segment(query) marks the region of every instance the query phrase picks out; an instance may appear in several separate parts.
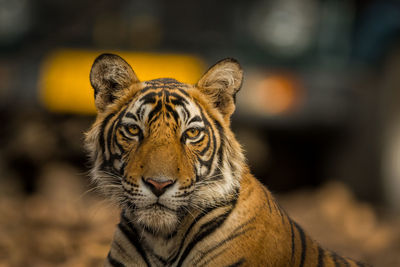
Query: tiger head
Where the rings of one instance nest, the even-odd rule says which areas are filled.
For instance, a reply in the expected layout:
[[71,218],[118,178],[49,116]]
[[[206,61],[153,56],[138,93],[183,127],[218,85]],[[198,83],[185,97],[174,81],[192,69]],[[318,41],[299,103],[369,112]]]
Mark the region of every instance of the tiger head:
[[187,84],[168,78],[140,82],[129,64],[117,55],[103,54],[95,60],[90,73],[90,79],[95,95],[95,104],[98,112],[96,121],[86,135],[86,146],[93,162],[92,177],[102,191],[111,199],[117,202],[126,213],[130,214],[136,224],[157,233],[168,234],[175,230],[183,218],[193,210],[201,211],[229,201],[237,194],[244,161],[241,148],[230,129],[230,117],[234,111],[235,94],[239,91],[242,81],[243,73],[237,61],[233,59],[226,59],[217,63],[206,72],[195,85]]

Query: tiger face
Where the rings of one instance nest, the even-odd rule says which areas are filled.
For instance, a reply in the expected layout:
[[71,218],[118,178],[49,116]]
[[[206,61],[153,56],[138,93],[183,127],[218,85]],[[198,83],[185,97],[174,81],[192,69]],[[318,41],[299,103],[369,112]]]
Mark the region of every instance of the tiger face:
[[92,176],[104,193],[119,204],[126,213],[130,213],[135,220],[135,224],[155,233],[168,234],[175,231],[185,216],[195,210],[201,210],[220,205],[234,196],[238,189],[243,159],[241,149],[229,128],[230,117],[234,110],[234,97],[240,87],[242,79],[242,72],[237,62],[231,59],[222,61],[213,66],[194,86],[166,78],[140,82],[131,68],[123,59],[115,55],[103,54],[95,60],[91,73],[91,82],[95,92],[95,102],[98,112],[97,120],[86,136],[86,143],[94,164],[92,171]]

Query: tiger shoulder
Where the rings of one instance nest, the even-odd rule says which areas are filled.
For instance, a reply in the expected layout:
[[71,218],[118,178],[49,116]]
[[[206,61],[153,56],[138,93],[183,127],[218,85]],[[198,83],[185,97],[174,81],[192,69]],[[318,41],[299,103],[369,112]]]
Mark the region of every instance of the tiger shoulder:
[[235,96],[242,84],[243,72],[238,62],[233,59],[225,59],[212,66],[195,85],[183,83],[171,78],[140,81],[129,64],[119,56],[112,54],[102,54],[94,62],[89,77],[94,90],[95,104],[98,111],[96,120],[86,135],[85,143],[90,154],[92,165],[91,176],[106,197],[121,207],[121,219],[116,231],[104,266],[308,266],[362,266],[366,265],[324,249],[282,210],[268,189],[251,174],[245,160],[242,149],[230,128],[230,119],[235,109]]

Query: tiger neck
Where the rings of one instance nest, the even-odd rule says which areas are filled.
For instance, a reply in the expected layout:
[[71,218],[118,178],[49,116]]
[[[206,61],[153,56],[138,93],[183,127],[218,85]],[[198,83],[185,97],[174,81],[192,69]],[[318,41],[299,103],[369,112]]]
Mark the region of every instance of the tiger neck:
[[208,236],[220,227],[228,217],[236,205],[237,199],[236,197],[217,206],[207,208],[202,211],[192,211],[186,215],[178,226],[176,230],[166,235],[155,234],[147,229],[134,223],[134,218],[128,213],[123,211],[121,217],[120,228],[125,227],[136,240],[138,245],[142,247],[146,257],[151,261],[157,262],[162,266],[168,266],[173,263],[184,259],[198,241]]

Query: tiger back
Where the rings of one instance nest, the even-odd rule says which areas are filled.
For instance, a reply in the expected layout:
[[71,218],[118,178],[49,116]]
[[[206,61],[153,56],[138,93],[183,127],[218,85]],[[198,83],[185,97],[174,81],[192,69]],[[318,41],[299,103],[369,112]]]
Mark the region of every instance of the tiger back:
[[245,162],[242,150],[230,128],[230,118],[235,109],[235,96],[241,87],[243,73],[238,62],[233,59],[225,59],[212,66],[195,85],[185,84],[170,78],[140,82],[128,63],[118,56],[111,54],[103,54],[96,59],[91,69],[90,80],[95,93],[95,104],[98,111],[96,121],[86,135],[86,146],[90,154],[93,165],[91,176],[105,195],[121,207],[121,220],[117,227],[105,265],[110,266],[365,266],[357,262],[324,249],[307,235],[279,206],[267,188],[254,178]]

